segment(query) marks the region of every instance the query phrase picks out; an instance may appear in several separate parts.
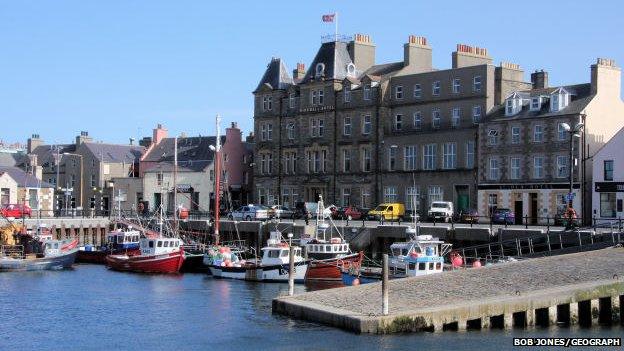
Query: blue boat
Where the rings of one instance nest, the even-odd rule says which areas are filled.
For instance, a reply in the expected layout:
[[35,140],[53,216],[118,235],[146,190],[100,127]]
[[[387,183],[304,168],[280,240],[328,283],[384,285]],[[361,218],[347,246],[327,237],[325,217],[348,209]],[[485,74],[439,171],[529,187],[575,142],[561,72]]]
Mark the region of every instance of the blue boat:
[[365,270],[343,270],[341,273],[342,277],[342,281],[344,285],[348,286],[364,284],[370,283],[379,282],[382,278],[380,273],[372,272]]
[[442,273],[444,265],[444,256],[450,251],[451,245],[430,235],[419,235],[414,237],[409,242],[398,242],[391,245],[390,250],[389,267],[391,275],[396,278],[409,277],[413,277],[432,274]]

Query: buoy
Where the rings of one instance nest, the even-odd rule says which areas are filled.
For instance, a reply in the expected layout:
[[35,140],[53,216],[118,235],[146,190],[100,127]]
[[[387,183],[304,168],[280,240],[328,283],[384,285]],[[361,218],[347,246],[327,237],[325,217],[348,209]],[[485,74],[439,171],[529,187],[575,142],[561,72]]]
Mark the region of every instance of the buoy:
[[419,256],[419,254],[417,252],[413,251],[410,253],[410,257],[413,258],[418,258]]
[[451,256],[451,263],[453,267],[461,267],[463,263],[463,260],[460,255],[455,253],[455,254]]
[[360,281],[359,278],[355,278],[352,283],[353,287],[354,286],[360,285]]
[[482,266],[480,260],[477,260],[473,262],[473,268],[480,268]]

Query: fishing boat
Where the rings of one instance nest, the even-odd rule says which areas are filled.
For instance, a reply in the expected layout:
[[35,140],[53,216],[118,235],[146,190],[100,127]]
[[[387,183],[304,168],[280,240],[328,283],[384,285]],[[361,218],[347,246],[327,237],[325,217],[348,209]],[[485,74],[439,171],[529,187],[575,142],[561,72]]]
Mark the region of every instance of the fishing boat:
[[343,270],[341,272],[342,283],[347,286],[351,286],[370,283],[377,282],[382,279],[381,270],[374,271],[370,269],[359,269],[351,268],[353,269]]
[[76,258],[78,241],[77,239],[67,240],[49,240],[43,243],[43,252],[39,253],[25,253],[23,245],[2,245],[0,253],[0,271],[25,271],[48,270],[55,270],[69,268],[73,265]]
[[[390,246],[390,255],[388,263],[390,273],[394,278],[408,277],[412,277],[439,273],[443,272],[444,264],[444,257],[450,250],[452,245],[445,242],[431,235],[414,235],[411,240],[404,242],[396,242]],[[409,233],[416,233],[412,227]]]
[[159,238],[141,238],[139,242],[140,251],[137,255],[119,254],[115,254],[106,256],[106,262],[109,268],[119,271],[123,271],[143,273],[178,273],[184,261],[184,252],[182,239],[174,238],[157,237]]
[[106,256],[110,254],[121,254],[134,255],[139,253],[139,242],[141,235],[139,231],[129,228],[126,230],[117,230],[107,233],[106,238],[106,244],[102,246],[98,247],[91,245],[80,246],[76,260],[79,263],[106,264]]
[[[274,282],[287,282],[289,278],[289,256],[290,244],[281,240],[281,233],[277,231],[272,231],[266,245],[261,250],[262,255],[260,261],[254,260],[253,261],[243,260],[237,257],[233,259],[227,259],[228,250],[226,248],[220,253],[225,254],[223,260],[215,259],[209,267],[211,274],[216,278],[226,278],[253,281]],[[309,263],[309,260],[305,260],[302,256],[302,251],[300,247],[293,246],[295,275],[294,278],[295,283],[303,283],[305,278]]]

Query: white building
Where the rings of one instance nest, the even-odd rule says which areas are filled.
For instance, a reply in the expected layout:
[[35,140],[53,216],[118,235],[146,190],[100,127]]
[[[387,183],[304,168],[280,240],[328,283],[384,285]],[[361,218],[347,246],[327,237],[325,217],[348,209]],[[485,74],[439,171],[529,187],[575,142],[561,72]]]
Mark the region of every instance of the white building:
[[624,197],[624,156],[622,153],[624,150],[624,127],[602,147],[594,156],[592,161],[593,165],[592,171],[593,175],[592,215],[598,219],[615,219],[624,217],[624,211],[623,207]]

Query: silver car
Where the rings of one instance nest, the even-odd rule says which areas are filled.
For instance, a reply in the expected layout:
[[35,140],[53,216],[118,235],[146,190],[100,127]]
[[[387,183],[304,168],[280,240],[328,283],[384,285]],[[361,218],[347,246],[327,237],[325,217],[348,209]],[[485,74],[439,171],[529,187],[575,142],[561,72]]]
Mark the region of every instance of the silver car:
[[271,206],[272,214],[271,214],[274,218],[278,218],[282,219],[286,218],[289,219],[294,218],[295,214],[295,212],[289,208],[285,206],[281,205],[273,205],[275,206]]
[[267,207],[263,205],[257,205],[249,204],[251,205],[242,206],[236,210],[232,211],[228,216],[228,219],[233,220],[238,220],[240,221],[244,220],[248,221],[255,220],[264,220],[269,219],[269,214],[271,210]]

